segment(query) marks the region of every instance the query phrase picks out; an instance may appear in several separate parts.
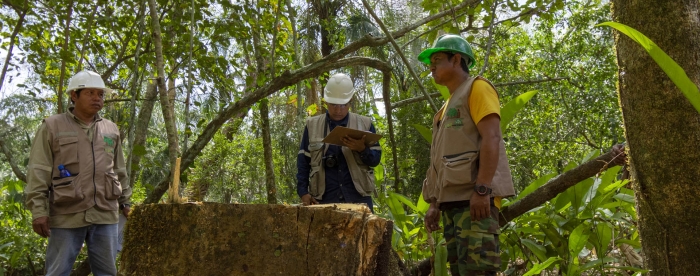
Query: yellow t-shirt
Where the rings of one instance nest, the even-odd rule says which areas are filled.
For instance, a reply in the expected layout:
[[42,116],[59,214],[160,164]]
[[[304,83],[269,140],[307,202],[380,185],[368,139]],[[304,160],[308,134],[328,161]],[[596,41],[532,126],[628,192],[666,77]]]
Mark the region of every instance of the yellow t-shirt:
[[[472,85],[472,90],[468,99],[468,103],[470,111],[470,115],[476,125],[486,116],[492,114],[497,114],[500,118],[500,105],[497,92],[495,90],[490,84],[477,78]],[[502,197],[494,197],[494,203],[497,208],[500,209],[502,205],[501,201]],[[442,109],[441,120],[444,118],[446,107],[448,106],[451,96],[449,97]]]

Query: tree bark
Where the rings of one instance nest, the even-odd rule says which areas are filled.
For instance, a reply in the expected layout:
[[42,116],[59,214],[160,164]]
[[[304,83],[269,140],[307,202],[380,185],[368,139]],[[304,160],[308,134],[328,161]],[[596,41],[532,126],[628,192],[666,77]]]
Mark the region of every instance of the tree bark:
[[129,177],[131,186],[135,181],[139,172],[139,164],[145,150],[145,143],[148,132],[148,126],[152,117],[152,113],[157,95],[157,89],[154,84],[149,84],[147,87],[147,91],[139,112],[135,127],[132,149],[129,153],[129,158],[131,165],[128,169],[130,172]]
[[392,156],[394,177],[395,185],[394,183],[395,188],[398,193],[402,193],[403,189],[402,189],[400,176],[398,164],[398,160],[397,145],[395,138],[394,124],[392,116],[392,106],[390,94],[391,90],[391,72],[385,72],[383,75],[383,95],[386,113],[386,116],[388,124],[389,138],[391,145]]
[[391,247],[392,222],[371,214],[366,206],[352,205],[356,209],[350,210],[348,204],[336,206],[304,207],[278,205],[201,203],[197,204],[156,204],[135,206],[129,218],[129,226],[125,232],[124,250],[121,256],[120,275],[400,275],[399,266],[390,260],[392,256]]
[[[128,148],[127,169],[130,173],[130,180],[129,184],[133,185],[134,176],[134,170],[131,169],[133,160],[133,153],[137,118],[136,115],[136,100],[139,93],[140,87],[142,87],[142,79],[139,71],[140,67],[140,53],[145,25],[145,0],[140,1],[138,17],[139,17],[139,28],[138,32],[139,36],[137,42],[134,57],[134,67],[132,70],[132,83],[130,91],[131,96],[130,103],[130,111],[128,132]],[[150,104],[148,117],[150,117],[153,105],[152,99],[149,103]],[[146,104],[146,102],[143,102],[141,111],[143,111]],[[151,97],[154,98],[155,94]]]
[[264,157],[266,181],[267,203],[270,204],[277,204],[276,193],[276,188],[272,147],[270,130],[269,113],[268,100],[263,98],[260,102],[260,110],[262,133],[263,139]]
[[[700,254],[699,239],[697,233],[700,223],[696,216],[700,211],[698,200],[700,193],[698,182],[700,178],[700,116],[680,91],[640,45],[621,33],[615,32],[615,40],[619,80],[618,89],[622,111],[628,148],[632,185],[635,192],[639,229],[645,261],[645,268],[650,269],[649,275],[689,275],[700,270],[700,263],[696,261]],[[700,2],[696,0],[668,1],[660,0],[637,1],[622,0],[613,0],[611,5],[613,20],[636,29],[654,42],[683,68],[688,76],[697,86],[700,82]]]
[[[175,124],[174,108],[169,98],[169,94],[166,85],[166,76],[164,68],[164,61],[162,40],[158,13],[155,0],[149,0],[149,4],[152,26],[152,33],[156,54],[156,67],[158,75],[156,80],[159,92],[162,112],[165,123],[168,141],[168,153],[170,164],[170,172],[167,180],[172,180],[175,166],[178,155],[179,148],[178,144],[177,131]],[[181,173],[183,168],[188,168],[185,166],[181,168]]]

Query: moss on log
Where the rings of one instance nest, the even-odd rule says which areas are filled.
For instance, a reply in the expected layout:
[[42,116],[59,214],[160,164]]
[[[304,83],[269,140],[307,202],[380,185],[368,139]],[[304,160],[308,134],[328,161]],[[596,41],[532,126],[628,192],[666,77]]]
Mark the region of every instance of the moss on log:
[[294,206],[204,203],[189,204],[155,204],[136,206],[130,215],[126,232],[120,267],[120,274],[127,275],[400,275],[399,266],[391,251],[392,222],[371,214],[365,206],[350,211],[345,206],[317,207],[313,208]]

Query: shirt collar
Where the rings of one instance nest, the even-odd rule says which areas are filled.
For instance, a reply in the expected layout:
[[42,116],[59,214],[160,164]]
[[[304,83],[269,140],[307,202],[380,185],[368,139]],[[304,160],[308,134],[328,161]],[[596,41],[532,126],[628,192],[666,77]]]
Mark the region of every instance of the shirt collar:
[[[79,119],[73,114],[73,109],[74,111],[75,107],[69,107],[69,113],[68,111],[69,116],[77,122],[82,126],[90,126],[88,125],[86,125],[83,121]],[[91,125],[97,122],[102,120],[102,118],[99,114],[99,113],[95,115],[95,119],[93,121],[90,125]]]
[[341,120],[337,121],[332,120],[327,110],[326,115],[326,120],[331,124],[335,126],[339,125],[343,126],[347,126],[348,122],[349,114],[351,113],[347,112],[349,113]]

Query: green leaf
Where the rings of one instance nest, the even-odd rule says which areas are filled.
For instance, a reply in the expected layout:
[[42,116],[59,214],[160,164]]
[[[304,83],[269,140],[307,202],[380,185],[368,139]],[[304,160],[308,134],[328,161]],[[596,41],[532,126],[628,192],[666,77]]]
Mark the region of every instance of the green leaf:
[[555,250],[557,251],[560,256],[566,256],[568,253],[566,249],[567,245],[565,240],[557,230],[555,226],[551,224],[548,224],[539,226],[542,231],[550,241]]
[[634,203],[634,197],[630,195],[626,194],[624,194],[620,193],[613,196],[613,198],[629,203]]
[[526,246],[533,254],[535,254],[540,261],[545,261],[546,259],[546,251],[545,247],[541,245],[530,239],[521,239],[522,244]]
[[418,212],[418,210],[417,206],[413,204],[411,200],[405,196],[397,193],[391,192],[389,192],[390,196],[393,197],[410,208],[415,212]]
[[641,244],[639,240],[638,240],[620,239],[615,241],[616,244],[627,244],[637,249],[641,248]]
[[435,83],[434,78],[431,78],[431,82],[434,86],[440,93],[443,100],[446,100],[450,98],[450,94],[448,88],[445,86]]
[[435,265],[435,276],[448,276],[447,261],[447,249],[445,245],[439,244],[440,245],[436,246],[435,259],[434,263]]
[[412,125],[423,137],[428,143],[432,143],[432,134],[431,130],[424,126],[417,124],[412,124]]
[[599,244],[599,248],[596,248],[597,253],[603,256],[605,256],[607,252],[606,252],[612,238],[613,230],[606,222],[601,222],[596,225],[595,235],[597,238],[597,243]]
[[553,177],[557,175],[556,173],[552,173],[543,176],[534,181],[530,184],[521,192],[519,194],[513,202],[518,200],[526,196],[534,191],[543,185]]
[[573,230],[569,238],[569,250],[573,256],[577,256],[579,254],[586,244],[590,233],[590,227],[584,223],[581,223]]
[[423,198],[423,196],[422,191],[419,197],[417,204],[417,208],[420,214],[425,214],[429,208],[429,203],[427,203]]
[[628,36],[644,48],[647,52],[676,85],[686,97],[700,114],[700,90],[697,85],[692,82],[685,72],[677,63],[652,41],[643,34],[632,28],[623,24],[614,22],[604,22],[595,26],[608,26],[613,28]]
[[611,257],[606,257],[604,258],[591,261],[584,264],[580,267],[581,271],[585,271],[589,269],[591,269],[597,266],[599,266],[605,263],[613,263],[617,261],[615,258]]
[[508,124],[512,121],[515,116],[524,106],[538,91],[534,90],[533,91],[529,91],[522,94],[513,99],[506,104],[501,110],[500,126],[502,132],[505,132]]
[[524,276],[530,276],[538,274],[542,272],[542,270],[549,268],[552,265],[557,262],[559,262],[563,260],[562,258],[558,257],[551,257],[544,262],[534,265],[533,268],[528,271]]
[[386,201],[387,206],[388,206],[395,224],[399,229],[403,229],[405,223],[408,219],[402,206],[400,202],[395,193],[390,193]]

